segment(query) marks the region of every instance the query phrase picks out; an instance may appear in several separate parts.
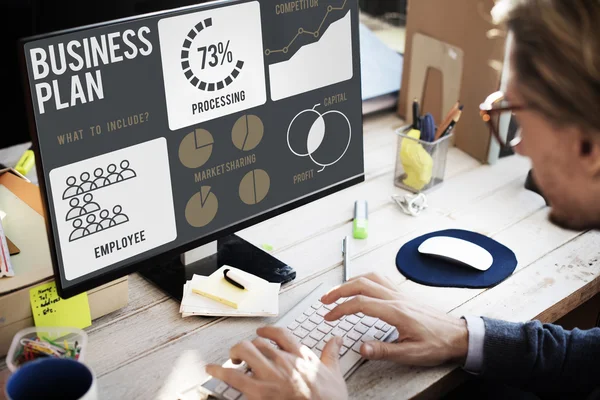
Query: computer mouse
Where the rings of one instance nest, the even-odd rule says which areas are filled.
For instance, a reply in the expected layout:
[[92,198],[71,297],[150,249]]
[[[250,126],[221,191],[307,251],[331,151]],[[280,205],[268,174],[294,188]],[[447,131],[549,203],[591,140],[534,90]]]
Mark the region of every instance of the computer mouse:
[[420,244],[418,251],[423,254],[441,258],[455,263],[473,268],[480,271],[485,271],[490,268],[493,262],[493,257],[487,250],[471,242],[458,238],[446,236],[436,236],[427,239]]

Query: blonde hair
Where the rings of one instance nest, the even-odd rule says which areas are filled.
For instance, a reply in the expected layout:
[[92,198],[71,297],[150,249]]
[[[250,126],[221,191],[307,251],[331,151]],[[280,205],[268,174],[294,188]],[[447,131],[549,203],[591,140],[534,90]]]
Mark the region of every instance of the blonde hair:
[[587,131],[600,132],[600,0],[499,0],[493,9],[492,15],[496,22],[503,24],[513,34],[512,65],[519,87],[519,92],[528,106],[540,112],[550,120],[560,125],[575,125]]

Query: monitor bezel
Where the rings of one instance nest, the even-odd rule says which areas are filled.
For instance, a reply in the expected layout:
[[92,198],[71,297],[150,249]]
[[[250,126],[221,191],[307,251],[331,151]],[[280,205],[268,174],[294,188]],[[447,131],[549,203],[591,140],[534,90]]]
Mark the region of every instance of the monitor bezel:
[[[37,128],[25,52],[25,44],[38,40],[86,30],[109,26],[116,24],[181,13],[188,10],[192,12],[220,5],[237,4],[260,0],[217,0],[209,2],[142,14],[66,29],[21,38],[18,42],[22,77],[24,87],[29,128],[35,159],[35,166],[45,214],[44,219],[48,238],[48,242],[57,291],[60,297],[66,299],[114,281],[157,263],[166,262],[181,254],[277,216],[295,209],[365,181],[364,164],[364,145],[363,149],[363,172],[360,174],[301,197],[229,226],[154,256],[148,256],[142,260],[127,263],[120,267],[109,270],[96,276],[84,279],[77,283],[63,287],[64,276],[60,271],[56,246],[59,245],[54,235],[49,204],[49,194],[47,190],[43,162],[40,152]],[[362,78],[359,70],[358,76],[351,79],[358,79],[359,93],[362,100]],[[361,141],[364,133],[362,128],[364,117],[361,111],[360,116],[360,135]],[[359,0],[354,0],[357,7]],[[360,45],[357,53],[360,55]]]

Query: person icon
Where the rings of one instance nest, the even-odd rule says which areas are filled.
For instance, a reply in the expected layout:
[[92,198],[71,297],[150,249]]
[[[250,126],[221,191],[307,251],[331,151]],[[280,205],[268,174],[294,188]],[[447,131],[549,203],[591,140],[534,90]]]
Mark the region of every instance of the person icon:
[[79,205],[81,203],[80,202],[79,198],[72,198],[69,202],[69,204],[71,208],[68,212],[66,217],[66,221],[68,221],[76,218],[86,214],[86,213],[83,207]]
[[113,214],[112,220],[114,223],[116,225],[130,221],[126,215],[122,213],[122,207],[119,205],[117,205],[113,207]]
[[120,164],[121,169],[122,169],[120,173],[119,174],[119,179],[117,180],[124,180],[136,177],[136,173],[131,169],[129,167],[129,161],[127,160],[123,160]]
[[114,164],[110,164],[107,168],[108,175],[106,178],[109,182],[109,184],[116,183],[119,179],[119,175],[116,171],[116,165]]
[[73,176],[69,176],[66,180],[67,187],[64,192],[63,195],[63,199],[66,199],[77,195],[83,193],[83,189],[78,185],[76,185],[76,178]]
[[109,180],[105,177],[103,176],[104,172],[102,168],[96,168],[94,171],[94,176],[95,178],[93,182],[95,184],[97,188],[101,188],[102,187],[110,184]]
[[83,237],[89,235],[90,232],[85,228],[82,227],[82,221],[81,219],[77,219],[73,221],[73,227],[74,229],[69,237],[69,241],[73,241]]
[[100,210],[100,208],[99,204],[93,201],[93,195],[89,193],[88,193],[84,195],[83,199],[84,203],[83,208],[86,214],[98,211]]
[[100,222],[99,222],[102,228],[102,229],[106,229],[112,226],[115,226],[115,222],[110,218],[109,217],[109,211],[105,209],[100,212]]
[[81,187],[83,192],[87,192],[92,190],[97,189],[97,188],[96,184],[92,181],[90,179],[90,174],[87,172],[83,172],[80,176],[81,183]]
[[89,232],[91,234],[99,231],[103,229],[103,228],[100,223],[96,222],[96,215],[92,214],[91,214],[87,216],[86,220],[88,224],[86,228]]

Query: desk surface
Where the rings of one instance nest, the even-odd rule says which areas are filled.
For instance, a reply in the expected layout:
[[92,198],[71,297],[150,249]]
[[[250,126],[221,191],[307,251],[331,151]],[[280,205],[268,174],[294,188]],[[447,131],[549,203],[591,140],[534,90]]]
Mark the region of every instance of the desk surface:
[[[517,156],[509,157],[492,166],[480,164],[456,148],[449,152],[446,183],[428,195],[430,208],[417,218],[405,215],[389,197],[404,192],[392,184],[396,139],[393,129],[403,122],[391,114],[367,117],[364,132],[366,182],[239,232],[240,236],[258,245],[267,243],[273,246],[273,254],[297,269],[297,280],[283,288],[280,297],[281,316],[321,281],[334,286],[342,281],[340,244],[343,236],[351,233],[353,201],[365,197],[370,205],[369,239],[350,243],[352,275],[375,271],[386,274],[402,291],[453,315],[471,313],[515,321],[537,318],[549,322],[556,320],[597,293],[600,287],[599,232],[567,232],[547,222],[547,209],[541,197],[524,189],[523,184],[530,165],[528,160]],[[181,317],[178,310],[179,305],[134,273],[129,280],[129,303],[127,307],[95,321],[88,330],[90,347],[87,359],[97,374],[101,399],[175,399],[178,392],[196,384],[205,378],[204,366],[210,362],[224,362],[228,357],[228,349],[240,340],[253,337],[256,328],[275,319]],[[514,274],[500,285],[488,290],[426,287],[405,279],[395,268],[394,256],[402,244],[423,233],[451,227],[470,229],[493,237],[515,251],[519,264]],[[447,389],[462,372],[451,367],[427,368],[411,368],[387,362],[371,361],[361,366],[348,380],[351,398],[410,398],[420,394],[430,398]],[[0,374],[6,365],[0,360]]]

